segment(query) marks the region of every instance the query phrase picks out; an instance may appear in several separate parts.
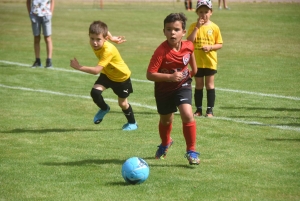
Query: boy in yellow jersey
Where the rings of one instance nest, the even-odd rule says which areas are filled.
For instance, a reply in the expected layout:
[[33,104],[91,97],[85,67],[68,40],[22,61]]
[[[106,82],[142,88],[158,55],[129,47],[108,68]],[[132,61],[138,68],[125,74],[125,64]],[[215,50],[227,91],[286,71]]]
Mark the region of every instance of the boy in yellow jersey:
[[207,104],[206,117],[213,117],[213,109],[215,101],[215,95],[214,76],[217,72],[217,50],[221,49],[223,42],[220,30],[218,26],[210,20],[212,13],[212,4],[210,0],[198,0],[196,9],[196,13],[198,16],[197,22],[191,24],[188,31],[188,35],[187,39],[194,43],[195,51],[194,50],[198,70],[195,76],[195,81],[196,81],[194,97],[197,110],[194,114],[194,116],[202,116],[202,105],[204,83],[206,88],[207,94]]
[[97,65],[95,67],[91,67],[80,65],[76,58],[70,60],[70,66],[75,69],[88,73],[97,75],[97,74],[101,73],[99,77],[94,84],[90,94],[94,102],[100,109],[96,114],[94,118],[94,123],[99,124],[103,119],[106,114],[110,111],[110,107],[106,104],[102,96],[102,92],[108,88],[112,88],[113,92],[118,96],[118,103],[127,119],[127,123],[123,125],[122,130],[136,130],[138,126],[137,125],[132,108],[127,99],[129,94],[133,92],[130,76],[131,72],[126,64],[121,57],[117,49],[114,45],[107,41],[107,38],[117,43],[121,43],[124,41],[122,37],[112,37],[108,31],[108,27],[104,22],[98,21],[94,21],[89,28],[89,32],[90,44],[96,56],[99,60]]

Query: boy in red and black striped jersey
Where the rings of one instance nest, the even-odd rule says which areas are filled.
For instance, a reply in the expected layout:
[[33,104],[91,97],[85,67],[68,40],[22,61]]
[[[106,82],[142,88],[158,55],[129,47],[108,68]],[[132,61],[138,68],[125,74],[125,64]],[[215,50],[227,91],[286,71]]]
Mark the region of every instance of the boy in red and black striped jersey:
[[[191,165],[197,165],[201,162],[198,157],[199,153],[196,150],[196,124],[193,116],[192,105],[192,86],[191,88],[192,76],[196,74],[197,68],[196,63],[193,51],[194,51],[193,43],[189,41],[181,41],[186,32],[185,28],[187,19],[183,13],[172,13],[165,18],[163,32],[167,39],[154,52],[147,70],[147,79],[155,82],[155,95],[157,110],[160,116],[159,125],[159,132],[162,143],[157,147],[159,147],[154,158],[160,159],[164,159],[167,153],[168,149],[173,143],[171,136],[172,125],[175,111],[176,113],[178,107],[182,121],[183,134],[186,141],[186,157]],[[190,64],[192,71],[188,70],[188,64]]]

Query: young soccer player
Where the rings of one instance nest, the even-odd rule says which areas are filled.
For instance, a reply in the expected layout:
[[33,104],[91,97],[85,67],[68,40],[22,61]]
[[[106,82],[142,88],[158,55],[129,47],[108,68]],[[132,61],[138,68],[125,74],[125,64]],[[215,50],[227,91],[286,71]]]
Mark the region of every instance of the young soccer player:
[[110,111],[110,107],[105,102],[102,95],[103,91],[111,87],[113,91],[118,97],[118,103],[127,119],[127,123],[123,125],[122,130],[136,130],[138,126],[137,125],[132,108],[127,99],[129,94],[133,92],[130,76],[131,72],[126,64],[121,57],[117,49],[114,45],[107,41],[108,37],[113,41],[117,43],[121,43],[125,40],[121,37],[112,37],[108,30],[107,26],[104,22],[98,21],[94,21],[89,28],[89,36],[90,44],[96,56],[99,60],[97,65],[94,67],[80,65],[76,58],[70,60],[70,66],[75,69],[78,70],[95,75],[101,73],[99,77],[96,81],[90,93],[92,98],[94,102],[100,109],[96,114],[94,118],[94,123],[99,124],[103,119],[106,114]]
[[197,3],[196,13],[198,16],[197,22],[191,24],[188,31],[188,35],[187,40],[194,42],[195,52],[195,56],[198,69],[195,78],[196,83],[194,96],[196,108],[195,116],[202,116],[202,105],[204,82],[206,87],[207,97],[207,104],[206,117],[213,117],[213,109],[215,102],[215,95],[214,76],[217,72],[217,52],[222,46],[223,42],[220,30],[218,26],[210,20],[212,13],[212,4],[210,0],[199,0]]
[[[193,52],[194,50],[193,43],[189,41],[181,41],[186,32],[185,28],[187,19],[183,13],[172,13],[165,18],[163,31],[167,40],[162,43],[155,51],[150,61],[147,71],[147,79],[155,82],[155,95],[157,110],[160,116],[158,127],[161,142],[155,155],[155,159],[164,159],[173,142],[171,135],[172,126],[174,115],[178,107],[181,116],[183,133],[186,143],[186,152],[185,156],[191,165],[197,165],[201,162],[198,157],[199,153],[196,150],[196,124],[193,116],[192,105],[192,87],[191,89],[192,76],[196,73],[197,68]],[[188,70],[188,64],[190,64],[192,71]]]

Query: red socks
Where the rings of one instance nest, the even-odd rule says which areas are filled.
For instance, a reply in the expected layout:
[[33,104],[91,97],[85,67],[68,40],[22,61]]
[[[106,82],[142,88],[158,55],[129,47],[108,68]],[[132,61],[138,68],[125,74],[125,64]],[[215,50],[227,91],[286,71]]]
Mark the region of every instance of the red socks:
[[159,131],[160,137],[162,141],[162,146],[166,146],[171,142],[171,138],[170,135],[172,128],[172,124],[166,125],[162,125],[159,121]]
[[[195,122],[183,123],[182,122],[183,129],[183,133],[186,143],[186,151],[195,151],[196,149],[196,122],[194,121]],[[171,142],[171,138],[170,136],[172,128],[172,124],[166,125],[162,125],[160,122],[159,124],[159,131],[160,137],[162,141],[162,146],[166,146]]]
[[195,151],[196,149],[196,122],[194,121],[195,122],[183,123],[182,124],[183,128],[183,132],[186,143],[186,151]]

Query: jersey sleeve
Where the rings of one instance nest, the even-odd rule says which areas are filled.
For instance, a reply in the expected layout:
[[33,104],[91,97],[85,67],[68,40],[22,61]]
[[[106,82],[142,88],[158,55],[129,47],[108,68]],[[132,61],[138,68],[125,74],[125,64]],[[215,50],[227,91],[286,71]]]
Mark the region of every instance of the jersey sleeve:
[[152,56],[152,57],[148,66],[148,67],[147,71],[151,73],[155,73],[158,72],[159,68],[161,67],[164,56],[164,51],[160,47],[162,46],[158,47]]
[[221,34],[219,27],[218,27],[216,35],[215,42],[217,44],[223,44],[223,42]]

